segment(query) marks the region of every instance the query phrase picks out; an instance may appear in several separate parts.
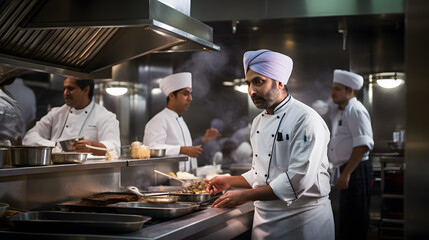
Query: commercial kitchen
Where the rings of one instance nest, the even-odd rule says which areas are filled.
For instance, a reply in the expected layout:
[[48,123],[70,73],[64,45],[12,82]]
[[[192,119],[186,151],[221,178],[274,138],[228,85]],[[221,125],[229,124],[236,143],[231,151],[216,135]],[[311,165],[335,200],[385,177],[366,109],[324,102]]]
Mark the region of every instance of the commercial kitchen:
[[[179,163],[188,160],[185,155],[155,157],[136,159],[131,157],[130,147],[133,142],[142,140],[146,123],[165,106],[165,97],[159,89],[159,80],[168,75],[179,72],[191,72],[193,79],[193,100],[190,108],[183,115],[193,138],[201,138],[207,128],[216,125],[219,129],[221,142],[232,141],[238,146],[248,144],[251,120],[262,111],[256,108],[248,96],[243,71],[243,53],[248,50],[269,49],[287,54],[294,60],[294,69],[288,84],[293,97],[316,109],[329,101],[334,69],[344,69],[364,76],[364,87],[355,95],[367,109],[371,117],[375,145],[369,156],[376,176],[371,197],[369,239],[426,239],[429,233],[425,219],[429,197],[427,181],[429,129],[426,125],[424,108],[427,72],[429,5],[428,1],[398,0],[348,1],[248,0],[176,0],[81,1],[71,0],[0,0],[0,79],[18,78],[35,93],[35,114],[33,124],[55,107],[63,105],[63,81],[67,77],[95,80],[94,101],[115,114],[120,124],[121,153],[118,159],[93,158],[78,163],[56,164],[50,162],[36,166],[12,165],[8,146],[1,146],[0,203],[8,203],[9,210],[43,212],[87,212],[112,220],[122,214],[151,215],[150,219],[140,220],[139,225],[123,225],[115,232],[118,222],[95,222],[82,228],[93,228],[93,232],[79,232],[61,231],[57,221],[38,225],[34,222],[14,228],[4,218],[0,223],[0,239],[250,239],[254,208],[252,201],[234,208],[210,208],[210,202],[200,202],[217,196],[199,195],[193,201],[183,200],[186,208],[149,209],[114,206],[85,206],[76,204],[87,197],[107,193],[134,196],[127,187],[134,186],[144,193],[176,190],[175,181],[154,172],[175,173],[179,171]],[[208,173],[239,175],[250,169],[252,159],[235,152],[233,163],[220,169],[212,160],[215,153],[207,147],[203,153],[209,155],[209,160],[200,160],[196,175],[206,178]],[[335,219],[338,212],[338,192],[333,186],[330,196]],[[397,87],[385,88],[380,82],[387,79],[400,83]],[[127,91],[119,96],[108,93],[111,89]],[[329,120],[322,110],[321,116],[330,127]],[[26,157],[30,162],[36,158]]]

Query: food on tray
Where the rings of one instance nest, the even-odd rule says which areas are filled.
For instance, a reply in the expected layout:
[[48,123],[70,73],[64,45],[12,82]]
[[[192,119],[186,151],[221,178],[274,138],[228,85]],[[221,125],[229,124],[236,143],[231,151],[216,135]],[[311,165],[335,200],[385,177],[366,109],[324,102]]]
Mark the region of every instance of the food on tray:
[[14,215],[24,213],[21,211],[15,210],[9,209],[5,211],[1,217],[0,215],[0,219],[5,219],[6,217]]
[[131,193],[99,193],[91,196],[86,197],[82,198],[80,204],[90,206],[106,206],[110,204],[121,202],[128,202],[137,201],[140,199],[135,194]]
[[200,194],[207,193],[206,189],[207,185],[207,183],[203,181],[196,181],[190,186],[184,189],[179,190],[178,193],[185,193]]
[[17,210],[7,209],[0,217],[0,228],[4,228],[3,227],[7,228],[12,227],[11,223],[12,222],[8,221],[8,217],[18,214],[24,213],[21,211]]

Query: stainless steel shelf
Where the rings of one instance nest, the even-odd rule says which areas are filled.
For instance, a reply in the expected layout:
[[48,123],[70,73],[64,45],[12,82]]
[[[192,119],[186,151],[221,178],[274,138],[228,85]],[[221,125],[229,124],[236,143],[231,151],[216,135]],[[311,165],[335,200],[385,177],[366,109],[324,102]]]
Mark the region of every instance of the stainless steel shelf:
[[160,158],[140,159],[121,159],[113,161],[113,160],[108,161],[104,160],[89,160],[83,163],[79,164],[60,164],[41,166],[17,167],[9,167],[0,169],[0,177],[15,176],[34,174],[68,171],[83,170],[90,169],[111,168],[116,167],[139,166],[157,163],[168,162],[173,162],[186,161],[187,157],[183,155],[178,156],[164,157]]

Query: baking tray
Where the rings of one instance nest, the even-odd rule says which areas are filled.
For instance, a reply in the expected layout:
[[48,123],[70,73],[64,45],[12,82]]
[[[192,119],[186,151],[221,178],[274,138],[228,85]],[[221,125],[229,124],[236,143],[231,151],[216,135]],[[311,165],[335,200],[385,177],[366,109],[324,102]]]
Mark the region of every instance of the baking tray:
[[79,212],[87,212],[106,213],[116,213],[116,209],[112,207],[104,206],[89,205],[84,203],[81,201],[66,201],[68,202],[64,202],[56,204],[56,210],[64,211]]
[[132,232],[140,230],[145,222],[150,220],[151,218],[147,216],[135,215],[91,213],[71,212],[49,211],[33,211],[11,216],[9,220],[14,228],[21,231],[46,232],[77,233],[123,233]]
[[200,206],[195,204],[181,203],[174,203],[168,204],[156,203],[134,202],[122,202],[120,203],[112,204],[108,206],[115,208],[117,213],[130,214],[136,214],[148,216],[159,219],[167,219],[174,218],[188,214],[198,210]]

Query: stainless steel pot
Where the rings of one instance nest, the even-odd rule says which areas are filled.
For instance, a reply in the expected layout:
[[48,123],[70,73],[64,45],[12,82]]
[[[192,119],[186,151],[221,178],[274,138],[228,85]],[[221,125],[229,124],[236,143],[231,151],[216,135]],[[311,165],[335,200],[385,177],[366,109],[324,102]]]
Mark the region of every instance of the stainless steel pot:
[[150,157],[164,157],[165,155],[166,149],[150,149]]
[[41,146],[10,146],[10,152],[11,162],[13,166],[34,166],[51,165],[51,152],[53,147]]

